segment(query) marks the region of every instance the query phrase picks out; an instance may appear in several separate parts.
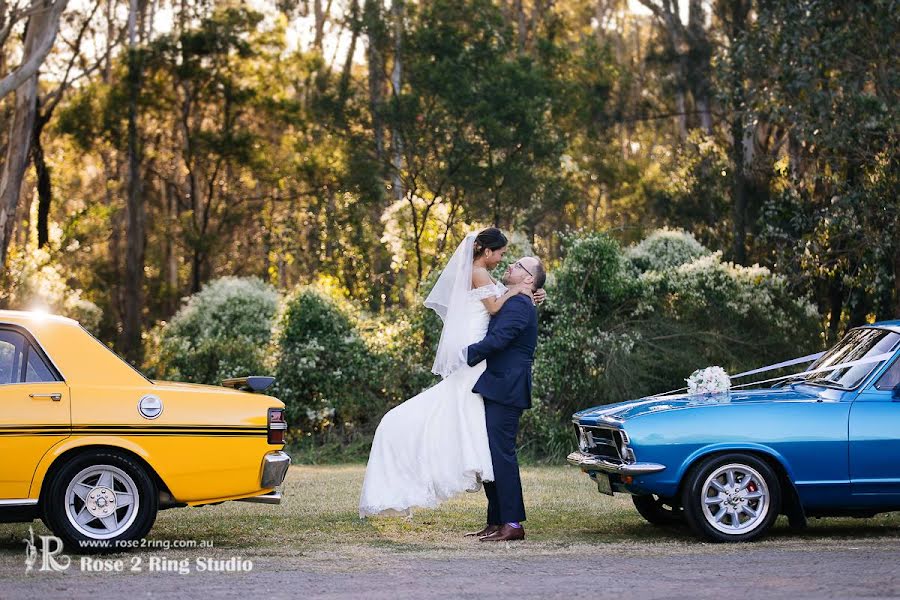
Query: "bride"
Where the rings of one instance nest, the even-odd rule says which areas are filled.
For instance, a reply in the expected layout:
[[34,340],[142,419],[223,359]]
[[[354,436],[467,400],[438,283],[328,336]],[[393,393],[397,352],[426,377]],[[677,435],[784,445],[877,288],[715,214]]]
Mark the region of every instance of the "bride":
[[[425,306],[436,311],[443,320],[443,328],[432,371],[444,378],[440,382],[391,410],[384,416],[376,431],[368,462],[359,505],[360,518],[372,515],[410,515],[412,507],[432,508],[462,491],[479,491],[481,482],[494,480],[482,397],[471,390],[486,367],[485,361],[470,368],[463,359],[463,350],[485,336],[491,315],[496,313],[508,299],[519,293],[531,294],[531,284],[519,284],[508,288],[492,279],[490,272],[501,260],[507,249],[507,239],[499,229],[489,228],[475,234],[469,234],[458,247],[425,301]],[[543,300],[543,290],[536,294],[538,302]]]

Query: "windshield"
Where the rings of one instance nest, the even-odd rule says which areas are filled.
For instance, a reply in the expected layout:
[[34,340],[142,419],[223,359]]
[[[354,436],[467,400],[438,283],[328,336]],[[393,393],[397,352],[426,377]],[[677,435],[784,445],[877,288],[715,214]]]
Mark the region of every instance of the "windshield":
[[[862,359],[893,351],[900,341],[900,334],[888,330],[871,328],[859,328],[851,331],[835,346],[814,363],[809,369],[812,370]],[[861,383],[880,363],[879,361],[812,374],[805,376],[806,382],[844,389],[852,389]]]

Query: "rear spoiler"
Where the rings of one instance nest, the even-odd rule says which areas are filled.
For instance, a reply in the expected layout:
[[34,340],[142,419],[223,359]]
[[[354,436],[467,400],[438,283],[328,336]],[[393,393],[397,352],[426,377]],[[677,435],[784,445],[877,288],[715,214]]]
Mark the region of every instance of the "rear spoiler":
[[275,381],[275,377],[261,376],[245,376],[247,377],[231,378],[222,381],[223,386],[239,390],[253,392],[260,392],[265,390],[271,386]]

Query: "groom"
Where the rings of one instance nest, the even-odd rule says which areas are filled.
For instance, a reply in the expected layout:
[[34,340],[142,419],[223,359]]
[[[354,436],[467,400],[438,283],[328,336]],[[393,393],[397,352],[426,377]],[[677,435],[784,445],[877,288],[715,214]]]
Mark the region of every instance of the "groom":
[[[488,502],[487,525],[482,531],[468,535],[478,536],[481,541],[503,541],[524,539],[525,533],[521,522],[526,519],[516,452],[516,439],[520,417],[523,411],[531,407],[532,365],[537,339],[537,312],[531,297],[522,293],[508,299],[497,314],[490,320],[485,339],[467,347],[467,363],[472,366],[486,359],[486,369],[475,384],[473,391],[483,396],[489,444],[494,474],[494,482],[483,482]],[[530,284],[533,291],[543,288],[547,273],[537,257],[524,257],[506,269],[502,280],[505,285]]]

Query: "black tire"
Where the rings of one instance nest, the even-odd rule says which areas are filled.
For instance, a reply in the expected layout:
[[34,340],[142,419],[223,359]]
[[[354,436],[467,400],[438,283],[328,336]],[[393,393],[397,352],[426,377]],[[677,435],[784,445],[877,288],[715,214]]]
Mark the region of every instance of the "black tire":
[[[771,526],[781,510],[781,491],[778,477],[768,463],[750,454],[733,453],[710,457],[701,461],[690,470],[686,478],[682,494],[682,504],[688,525],[698,535],[713,542],[734,542],[751,541],[761,537]],[[730,470],[736,485],[731,485],[728,476]],[[716,488],[716,484],[722,487],[722,491]]]
[[669,526],[678,525],[684,523],[684,518],[683,509],[679,503],[671,499],[653,495],[642,495],[640,496],[632,496],[633,503],[637,511],[645,520],[654,525],[659,526]]
[[[42,518],[45,523],[63,542],[67,551],[85,553],[122,551],[134,546],[128,543],[145,537],[153,525],[158,511],[159,493],[155,482],[137,460],[126,454],[108,450],[101,450],[83,453],[68,461],[55,472],[41,496]],[[104,510],[97,505],[102,501],[108,508],[110,492],[115,496],[115,501],[109,509],[116,525],[108,527],[105,532],[99,531],[105,527],[104,522],[97,518],[81,524],[79,530],[69,518],[69,511],[89,518],[87,500],[73,497],[73,504],[71,508],[67,505],[67,496],[70,486],[76,487],[75,480],[93,481],[91,473],[95,470],[100,470],[114,478],[109,486],[102,485],[98,474],[92,492],[100,496],[93,499],[91,507],[95,510]],[[127,506],[119,507],[118,503],[129,497],[137,499],[130,510]]]

